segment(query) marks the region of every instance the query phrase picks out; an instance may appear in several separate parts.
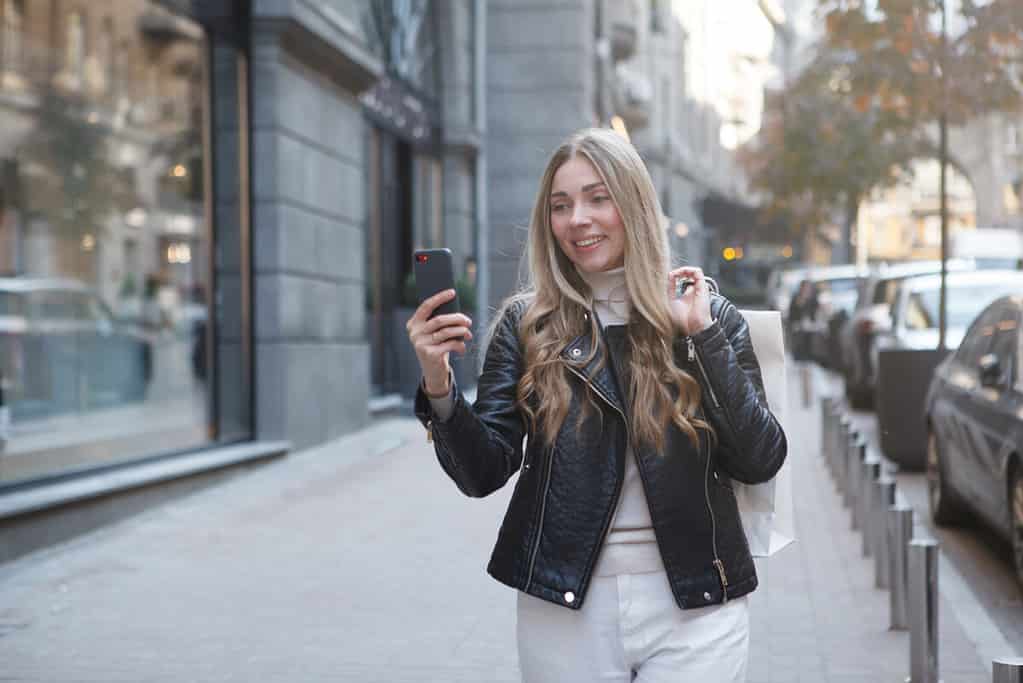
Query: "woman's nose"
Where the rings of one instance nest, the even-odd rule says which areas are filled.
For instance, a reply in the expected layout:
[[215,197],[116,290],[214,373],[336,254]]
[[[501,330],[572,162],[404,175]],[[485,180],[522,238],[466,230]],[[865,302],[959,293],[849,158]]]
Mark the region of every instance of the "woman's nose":
[[582,226],[587,225],[590,221],[586,208],[581,203],[577,203],[573,209],[571,219],[571,224],[574,226]]

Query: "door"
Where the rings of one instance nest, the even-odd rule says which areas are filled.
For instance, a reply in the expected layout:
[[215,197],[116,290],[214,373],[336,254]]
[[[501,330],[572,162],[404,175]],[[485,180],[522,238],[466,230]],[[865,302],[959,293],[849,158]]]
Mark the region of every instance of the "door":
[[412,155],[409,145],[387,131],[373,128],[370,144],[370,233],[368,242],[369,286],[368,297],[372,395],[399,393],[404,389],[401,369],[411,351],[404,327],[405,320],[412,311],[403,305],[403,296],[411,269],[411,256],[413,248],[412,223]]
[[1015,386],[1019,377],[1018,356],[1019,313],[1017,308],[1006,302],[995,305],[998,315],[994,323],[991,345],[987,353],[998,359],[1000,373],[993,385],[979,388],[974,394],[973,406],[970,412],[971,430],[974,434],[975,461],[978,471],[977,490],[979,507],[992,522],[1000,525],[1006,518],[1006,484],[1001,464],[1011,451],[1018,402]]
[[989,350],[998,311],[990,307],[981,314],[971,327],[944,373],[944,382],[936,399],[933,412],[933,423],[941,444],[945,465],[945,473],[955,490],[973,502],[981,489],[976,482],[979,475],[979,469],[976,462],[975,431],[971,426],[976,411],[974,393],[980,388],[979,371],[979,359]]

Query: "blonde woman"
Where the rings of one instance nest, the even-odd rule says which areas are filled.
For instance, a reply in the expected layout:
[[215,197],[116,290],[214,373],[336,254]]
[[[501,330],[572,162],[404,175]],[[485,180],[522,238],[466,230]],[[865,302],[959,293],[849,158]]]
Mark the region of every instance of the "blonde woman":
[[574,134],[556,150],[546,168],[533,209],[528,238],[529,284],[505,305],[492,331],[475,403],[470,406],[453,383],[448,354],[464,351],[471,321],[461,314],[429,316],[453,291],[442,292],[423,303],[406,325],[424,374],[415,410],[431,435],[441,466],[467,496],[487,496],[519,474],[487,571],[499,581],[518,590],[517,634],[520,666],[525,682],[660,681],[744,682],[750,637],[747,597],[758,581],[730,482],[763,483],[777,472],[786,457],[786,437],[765,402],[760,372],[745,321],[731,302],[711,292],[699,267],[670,268],[668,243],[655,190],[640,156],[628,142],[609,130],[589,129]]

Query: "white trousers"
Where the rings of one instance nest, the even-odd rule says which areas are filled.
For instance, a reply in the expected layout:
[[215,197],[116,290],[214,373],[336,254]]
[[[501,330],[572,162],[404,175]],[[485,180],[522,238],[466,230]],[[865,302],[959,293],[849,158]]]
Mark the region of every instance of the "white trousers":
[[524,683],[592,683],[596,681],[655,683],[741,683],[746,681],[749,646],[749,622],[748,601],[745,596],[720,605],[681,611],[674,602],[666,576],[663,572],[593,577],[582,609],[571,610],[519,592],[517,611],[517,636],[520,667]]

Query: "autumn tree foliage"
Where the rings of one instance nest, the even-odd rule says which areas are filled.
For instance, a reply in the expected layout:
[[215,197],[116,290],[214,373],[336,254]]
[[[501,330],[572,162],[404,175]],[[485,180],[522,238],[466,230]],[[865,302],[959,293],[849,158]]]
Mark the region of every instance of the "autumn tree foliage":
[[[769,196],[771,209],[791,211],[802,226],[813,227],[839,212],[845,229],[842,241],[847,245],[859,202],[874,188],[896,181],[913,157],[935,155],[931,126],[942,118],[954,126],[993,112],[1019,111],[1023,98],[1023,3],[1018,0],[950,0],[943,9],[942,0],[820,0],[818,11],[826,26],[824,37],[814,46],[815,58],[784,90],[768,96],[762,133],[742,155],[754,186]],[[941,27],[944,9],[946,30]]]

